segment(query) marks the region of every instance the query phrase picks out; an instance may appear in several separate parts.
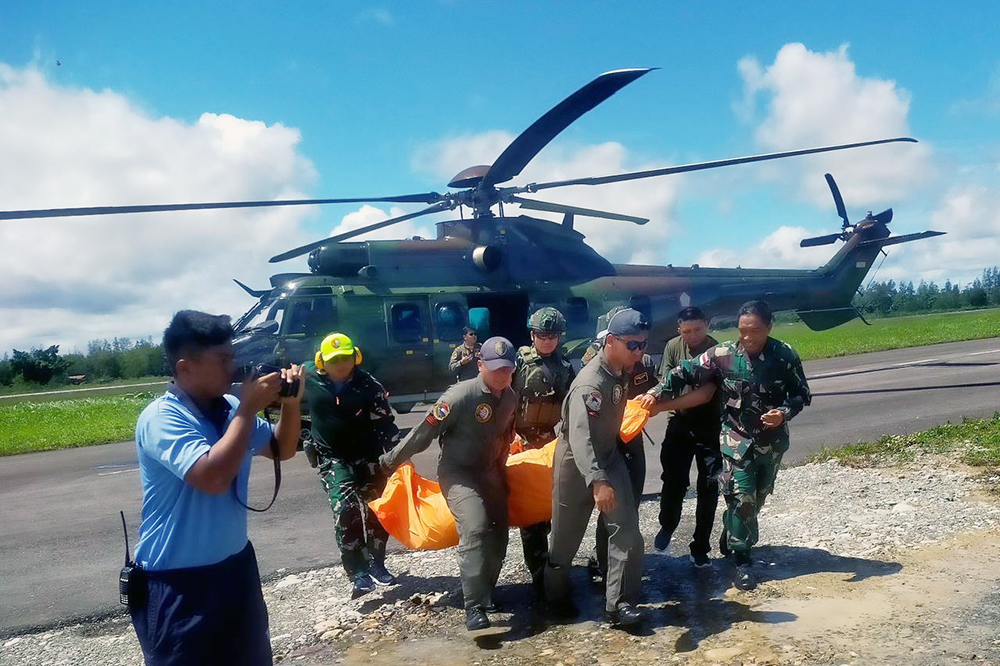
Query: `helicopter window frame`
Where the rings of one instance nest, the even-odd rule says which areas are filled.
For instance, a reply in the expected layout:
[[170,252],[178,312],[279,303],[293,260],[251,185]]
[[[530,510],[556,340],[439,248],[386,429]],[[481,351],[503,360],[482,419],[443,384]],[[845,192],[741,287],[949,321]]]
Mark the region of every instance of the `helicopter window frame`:
[[566,308],[565,317],[568,325],[571,326],[585,324],[589,322],[589,303],[586,298],[580,297],[569,297],[566,302]]
[[[285,314],[279,320],[279,325],[283,325],[283,336],[319,337],[324,336],[335,330],[339,324],[339,314],[335,296],[312,296],[303,298],[292,297],[287,299],[284,310]],[[329,304],[329,308],[324,306],[317,309],[318,301],[323,301]],[[309,306],[307,311],[304,306]]]
[[[457,342],[463,340],[463,330],[467,323],[467,316],[463,302],[456,300],[438,301],[434,307],[434,320],[436,339],[445,342]],[[456,316],[454,323],[442,323],[442,312],[454,312]]]
[[[419,303],[409,301],[393,303],[389,309],[390,329],[393,341],[399,344],[406,344],[421,343],[425,337],[422,316],[422,309]],[[409,321],[405,321],[408,317]]]

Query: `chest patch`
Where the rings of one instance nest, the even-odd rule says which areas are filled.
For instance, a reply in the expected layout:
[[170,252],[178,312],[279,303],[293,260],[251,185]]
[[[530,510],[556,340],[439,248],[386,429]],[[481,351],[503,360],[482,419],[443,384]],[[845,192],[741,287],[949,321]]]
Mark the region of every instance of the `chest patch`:
[[597,391],[593,391],[584,395],[583,397],[585,405],[589,412],[596,413],[600,411],[603,400],[601,393]]
[[481,403],[476,407],[475,412],[476,420],[480,423],[485,423],[489,421],[493,414],[493,409],[491,405],[487,403]]
[[634,383],[636,386],[640,386],[648,381],[648,372],[642,372],[634,377]]
[[615,384],[612,391],[612,400],[615,405],[619,404],[624,392],[623,388],[621,384]]

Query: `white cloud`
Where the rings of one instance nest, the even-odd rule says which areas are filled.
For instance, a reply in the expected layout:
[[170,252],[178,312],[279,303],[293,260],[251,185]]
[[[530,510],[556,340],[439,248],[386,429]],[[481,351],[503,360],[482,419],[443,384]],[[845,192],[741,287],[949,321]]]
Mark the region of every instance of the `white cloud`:
[[[0,296],[0,351],[59,343],[63,349],[84,348],[87,340],[120,336],[158,338],[173,312],[187,307],[239,315],[251,300],[230,281],[234,277],[259,287],[270,273],[265,259],[305,240],[298,226],[311,210],[279,208],[29,220],[0,222],[0,247],[4,247],[4,288]],[[118,93],[56,86],[34,68],[16,69],[0,63],[0,205],[5,210],[101,205],[298,198],[315,177],[311,163],[297,152],[300,136],[296,129],[206,112],[194,124],[149,115]]]
[[[612,261],[640,263],[660,263],[665,255],[681,178],[673,177],[598,186],[580,186],[551,189],[521,197],[650,218],[650,223],[638,230],[630,223],[582,217],[576,217],[574,228],[585,234],[589,244]],[[500,186],[521,185],[587,176],[598,176],[662,166],[636,163],[627,149],[618,143],[607,143],[585,146],[550,145],[534,158],[517,178]],[[490,131],[476,134],[469,134],[424,145],[416,150],[412,163],[414,168],[447,182],[459,172],[471,166],[492,163],[516,136],[502,131]],[[561,215],[524,210],[523,214],[560,221]],[[520,206],[504,206],[505,215],[519,215]]]
[[801,227],[782,226],[766,236],[763,240],[752,247],[738,252],[730,249],[718,248],[708,250],[699,255],[697,262],[702,267],[725,267],[740,266],[747,268],[814,269],[826,263],[833,254],[832,246],[800,248],[799,241],[813,234]]
[[[409,238],[416,236],[424,238],[436,238],[434,223],[431,219],[439,216],[425,216],[418,218],[404,221],[363,235],[345,242],[359,242],[373,240]],[[357,211],[347,214],[338,225],[331,230],[330,237],[405,214],[415,212],[420,209],[405,209],[391,207],[388,213],[374,206],[365,204]]]
[[[744,83],[744,99],[735,110],[745,121],[755,125],[756,143],[769,152],[907,136],[911,135],[908,120],[910,94],[893,81],[859,75],[845,45],[833,52],[819,53],[810,51],[803,44],[791,43],[781,48],[772,64],[764,67],[755,57],[745,57],[737,64]],[[871,147],[771,163],[754,172],[761,178],[788,183],[800,198],[816,205],[829,205],[830,194],[821,174],[829,171],[836,178],[848,209],[885,206],[917,191],[933,176],[929,143],[903,143]],[[764,106],[760,118],[758,106]]]

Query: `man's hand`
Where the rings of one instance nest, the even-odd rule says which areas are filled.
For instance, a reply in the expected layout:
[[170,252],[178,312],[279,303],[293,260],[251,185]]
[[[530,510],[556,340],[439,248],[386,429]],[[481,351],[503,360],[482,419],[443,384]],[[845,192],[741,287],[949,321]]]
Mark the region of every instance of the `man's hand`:
[[784,413],[780,410],[776,409],[772,409],[761,416],[761,421],[764,426],[768,428],[773,428],[781,426],[784,422]]
[[651,411],[656,402],[656,398],[652,395],[648,393],[642,395],[637,398],[639,406],[647,411]]
[[611,485],[605,481],[595,481],[592,485],[593,495],[596,507],[603,513],[609,513],[613,511],[617,508],[617,501],[615,492]]
[[281,403],[284,404],[291,402],[300,402],[304,394],[306,381],[304,366],[291,364],[290,368],[283,368],[281,371],[281,382],[290,384],[297,380],[298,382],[298,390],[296,395],[281,398]]
[[259,377],[249,377],[243,381],[240,397],[240,410],[247,414],[255,415],[278,399],[282,379],[276,371]]
[[475,357],[473,354],[464,354],[461,360],[461,365],[465,365],[472,361]]

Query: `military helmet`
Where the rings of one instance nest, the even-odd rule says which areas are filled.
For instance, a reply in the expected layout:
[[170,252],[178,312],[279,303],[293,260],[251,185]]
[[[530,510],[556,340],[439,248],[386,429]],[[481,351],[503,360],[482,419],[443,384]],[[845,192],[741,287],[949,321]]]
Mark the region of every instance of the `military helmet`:
[[566,331],[566,322],[564,317],[560,311],[552,307],[542,307],[531,315],[528,320],[528,328],[533,331],[561,333]]

